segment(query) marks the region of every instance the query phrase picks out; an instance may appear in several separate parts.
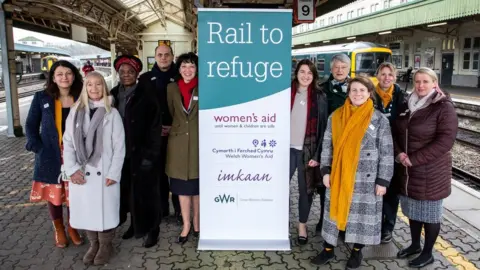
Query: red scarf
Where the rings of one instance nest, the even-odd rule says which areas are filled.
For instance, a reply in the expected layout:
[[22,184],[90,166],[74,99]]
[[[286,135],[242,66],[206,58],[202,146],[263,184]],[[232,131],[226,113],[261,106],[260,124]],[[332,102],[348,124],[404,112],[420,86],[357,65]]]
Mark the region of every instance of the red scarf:
[[178,80],[178,84],[183,100],[183,105],[186,110],[188,110],[190,105],[190,102],[192,98],[193,89],[197,87],[198,83],[198,77],[194,77],[191,81],[187,83],[182,79]]
[[[315,135],[317,131],[317,116],[318,108],[316,96],[314,92],[314,89],[311,84],[310,84],[307,91],[307,117],[306,122],[307,120],[306,136],[313,135]],[[293,106],[295,98],[297,91],[297,84],[294,80],[291,85],[291,109],[293,109]]]

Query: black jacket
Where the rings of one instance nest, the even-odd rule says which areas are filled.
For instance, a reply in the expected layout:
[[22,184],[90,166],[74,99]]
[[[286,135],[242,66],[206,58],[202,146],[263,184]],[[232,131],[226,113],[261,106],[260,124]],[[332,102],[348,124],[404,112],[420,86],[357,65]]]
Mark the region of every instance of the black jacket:
[[328,102],[328,116],[332,113],[338,108],[344,105],[347,95],[344,91],[343,93],[341,86],[337,85],[333,86],[331,82],[334,79],[332,75],[330,75],[329,79],[320,85],[320,89],[324,92],[327,98]]
[[154,90],[155,95],[156,95],[162,111],[162,124],[169,127],[172,123],[172,117],[168,111],[167,100],[167,85],[175,80],[179,75],[178,71],[176,67],[173,63],[168,71],[164,72],[160,70],[156,63],[155,64],[151,71],[149,71],[143,74],[142,77],[145,77],[145,80],[150,81]]
[[398,110],[401,105],[403,104],[406,99],[407,95],[407,93],[401,89],[399,85],[395,84],[394,86],[394,90],[392,100],[390,104],[385,108],[384,109],[383,103],[379,95],[375,92],[374,97],[375,95],[375,108],[377,109],[388,118],[391,128],[398,114]]
[[[162,109],[157,99],[149,76],[142,75],[138,80],[138,84],[132,96],[128,101],[125,108],[124,124],[126,143],[126,154],[127,158],[122,171],[120,207],[120,224],[126,221],[126,215],[129,211],[133,216],[136,237],[141,237],[147,233],[152,229],[159,225],[160,221],[161,204],[160,199],[160,187],[158,179],[158,175],[159,171],[158,166],[153,166],[159,161],[162,144],[162,140],[160,135],[162,131],[162,119],[161,115]],[[118,106],[118,101],[119,85],[110,90],[115,99],[115,106]]]

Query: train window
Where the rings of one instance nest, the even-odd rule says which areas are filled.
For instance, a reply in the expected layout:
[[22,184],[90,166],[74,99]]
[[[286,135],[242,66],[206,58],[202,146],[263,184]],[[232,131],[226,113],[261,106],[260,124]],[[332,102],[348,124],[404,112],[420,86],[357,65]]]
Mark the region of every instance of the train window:
[[365,73],[370,74],[372,77],[376,71],[377,68],[381,63],[386,62],[391,62],[391,57],[390,53],[384,52],[377,52],[373,53],[360,53],[356,55],[356,60],[355,58],[356,63],[355,68],[356,68],[355,72],[358,74],[361,73]]
[[318,59],[317,64],[316,62],[317,70],[320,72],[324,72],[325,70],[325,60],[323,59]]
[[373,69],[374,67],[375,62],[374,61],[374,53],[361,53],[356,55],[356,70],[366,70]]

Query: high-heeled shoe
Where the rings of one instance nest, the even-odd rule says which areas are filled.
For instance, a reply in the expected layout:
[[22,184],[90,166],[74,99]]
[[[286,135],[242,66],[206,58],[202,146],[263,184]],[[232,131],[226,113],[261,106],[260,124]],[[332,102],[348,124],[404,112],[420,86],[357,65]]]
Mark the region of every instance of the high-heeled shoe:
[[178,243],[182,245],[185,244],[188,240],[190,234],[190,230],[189,232],[186,236],[182,236],[180,235],[177,240],[177,244]]
[[194,237],[197,238],[199,237],[200,231],[194,231],[193,234]]
[[306,245],[308,242],[308,235],[307,237],[303,236],[298,236],[297,239],[298,244],[301,245]]

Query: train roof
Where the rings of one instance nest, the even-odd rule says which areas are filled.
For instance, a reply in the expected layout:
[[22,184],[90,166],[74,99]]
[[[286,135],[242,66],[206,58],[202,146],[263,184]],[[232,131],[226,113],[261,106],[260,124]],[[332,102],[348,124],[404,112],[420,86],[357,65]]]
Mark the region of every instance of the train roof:
[[357,49],[377,47],[387,48],[387,46],[382,44],[375,43],[369,42],[355,42],[351,43],[339,44],[332,45],[313,47],[308,48],[296,49],[292,50],[292,54],[295,55],[309,54],[313,53],[326,52],[350,52]]

